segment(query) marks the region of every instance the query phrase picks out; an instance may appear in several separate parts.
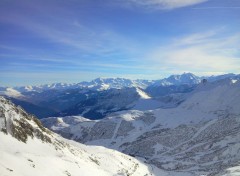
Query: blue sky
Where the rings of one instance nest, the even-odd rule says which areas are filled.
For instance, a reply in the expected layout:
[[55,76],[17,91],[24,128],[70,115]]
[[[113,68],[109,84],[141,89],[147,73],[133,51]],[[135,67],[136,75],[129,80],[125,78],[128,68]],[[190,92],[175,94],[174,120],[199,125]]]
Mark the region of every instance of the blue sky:
[[93,79],[97,77],[122,77],[134,79],[158,79],[173,74],[180,74],[184,72],[190,72],[200,75],[207,75],[227,73],[239,73],[240,67],[240,0],[234,0],[20,0],[0,0],[0,86],[31,85],[56,82],[77,82]]

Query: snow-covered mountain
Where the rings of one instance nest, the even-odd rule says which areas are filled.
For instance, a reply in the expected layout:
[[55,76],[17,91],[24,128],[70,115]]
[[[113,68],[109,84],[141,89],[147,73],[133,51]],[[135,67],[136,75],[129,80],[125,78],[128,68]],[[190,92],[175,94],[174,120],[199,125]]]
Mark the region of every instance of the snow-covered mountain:
[[145,91],[150,95],[154,97],[158,97],[165,96],[170,94],[183,93],[190,92],[195,89],[196,85],[198,85],[201,81],[204,78],[200,77],[199,77],[191,73],[185,73],[181,75],[172,75],[167,78],[162,79],[157,81],[155,81],[155,83],[147,87]]
[[239,175],[240,149],[240,79],[225,79],[213,82],[204,82],[198,85],[195,90],[187,95],[186,100],[177,107],[169,109],[159,109],[147,111],[140,111],[136,110],[117,112],[101,120],[88,120],[81,117],[74,117],[74,123],[71,122],[71,117],[66,118],[51,118],[43,120],[43,124],[65,137],[83,143],[93,145],[100,145],[123,152],[132,156],[144,158],[146,162],[154,165],[166,171],[176,171],[184,173],[183,175]]
[[[10,87],[0,87],[0,93],[2,94],[6,94],[10,96],[11,96],[11,91],[13,90],[20,93],[33,92],[37,92],[39,93],[44,91],[55,90],[56,90],[76,89],[76,88],[80,89],[99,90],[99,91],[113,88],[115,89],[119,89],[127,87],[138,87],[144,89],[155,82],[155,81],[146,80],[142,80],[138,79],[139,80],[134,80],[122,78],[98,78],[88,82],[84,81],[84,82],[68,84],[66,83],[58,83],[46,84],[37,86],[33,86],[29,85],[30,86]],[[20,96],[13,93],[12,95],[15,96]]]
[[86,88],[96,90],[104,90],[113,88],[115,89],[119,89],[129,87],[138,87],[143,89],[152,84],[153,82],[154,81],[144,80],[133,80],[122,78],[98,78],[90,82],[82,82],[77,84],[78,86],[82,88]]
[[51,176],[55,175],[62,176],[114,176],[150,176],[159,175],[167,176],[168,173],[153,166],[144,164],[136,159],[116,151],[104,148],[105,147],[88,146],[64,139],[43,127],[40,122],[33,116],[28,114],[22,109],[14,105],[9,101],[2,97],[0,97],[0,137],[1,141],[0,146],[0,175],[13,176],[30,176],[34,175],[39,176]]
[[[57,175],[95,175],[158,175],[186,175],[190,176],[201,175],[239,175],[240,149],[240,82],[239,75],[228,75],[201,82],[197,85],[193,83],[177,85],[159,85],[167,87],[170,91],[160,96],[153,97],[148,91],[148,89],[132,86],[120,88],[98,89],[84,88],[64,89],[66,90],[53,89],[41,92],[18,92],[22,95],[13,97],[34,97],[33,101],[50,108],[63,108],[68,106],[68,110],[74,107],[83,111],[78,113],[84,116],[53,117],[41,120],[45,126],[66,138],[74,140],[80,143],[67,140],[44,128],[38,120],[4,98],[0,96],[0,136],[1,140],[0,147],[0,173],[4,175]],[[107,117],[99,120],[93,120],[85,119],[86,115],[92,114],[94,118],[97,112]],[[150,165],[145,165],[141,162],[119,152],[133,156]],[[54,169],[45,169],[52,163],[58,163]],[[105,147],[87,146],[83,144],[103,146]],[[17,95],[13,90],[8,90],[13,92]]]
[[[10,87],[0,87],[0,94],[2,95],[15,96],[13,97],[23,96],[25,92],[28,96],[27,92],[37,92],[39,93],[44,91],[55,90],[77,89],[100,90],[105,90],[113,88],[115,89],[119,89],[129,87],[137,87],[142,89],[146,89],[149,86],[154,85],[152,86],[163,85],[167,86],[170,85],[193,84],[197,84],[201,81],[201,77],[196,76],[193,74],[189,73],[185,73],[181,75],[173,75],[167,78],[166,78],[159,80],[142,80],[140,79],[134,80],[122,78],[98,78],[89,82],[84,81],[84,82],[70,84],[64,83],[58,83],[46,84],[37,86],[33,86],[29,85],[30,86]],[[216,77],[212,76],[211,79],[218,79],[218,77]],[[229,74],[224,77],[232,76],[234,75],[230,74]],[[20,94],[23,93],[23,95]]]
[[[210,81],[214,81],[227,78],[233,78],[240,75],[231,74],[233,73],[227,74],[207,77],[203,77],[197,76],[191,73],[184,73],[180,75],[172,75],[167,78],[156,80],[142,80],[140,79],[134,80],[123,78],[98,78],[89,82],[84,81],[84,82],[68,84],[66,83],[57,83],[47,84],[36,86],[30,86],[32,85],[27,86],[13,87],[10,88],[12,89],[6,90],[11,87],[9,87],[0,87],[0,94],[3,95],[4,93],[8,93],[10,97],[11,95],[11,91],[14,90],[20,93],[31,92],[41,92],[51,90],[59,90],[74,89],[78,88],[82,89],[101,90],[112,89],[110,88],[120,89],[126,87],[137,87],[142,89],[146,89],[149,86],[159,86],[182,85],[190,85],[199,84],[203,78],[205,78],[209,80]],[[13,93],[13,97],[17,95]]]
[[238,75],[231,73],[227,73],[229,74],[218,75],[206,77],[204,78],[211,82],[220,80],[228,78],[233,79],[239,79],[240,77],[240,75]]
[[32,86],[30,85],[28,86],[14,87],[14,89],[22,93],[25,92],[42,92],[44,91],[57,89],[58,90],[63,90],[71,88],[73,88],[77,87],[76,84],[59,83],[54,83],[50,84],[46,84],[37,86]]
[[[118,90],[125,89],[137,88],[141,89],[145,88],[152,83],[152,81],[142,80],[133,80],[121,78],[98,78],[94,80],[89,82],[82,82],[75,84],[65,84],[63,83],[49,84],[38,86],[28,86],[9,88],[11,87],[0,87],[0,95],[3,95],[7,97],[10,97],[13,102],[23,107],[29,112],[34,114],[40,118],[48,117],[54,115],[58,114],[73,115],[80,114],[81,110],[77,107],[82,103],[88,102],[104,94],[108,93],[103,91],[108,91],[110,95],[107,97],[111,96],[111,89],[115,89],[115,92],[118,92]],[[121,108],[125,108],[130,104],[125,104],[125,107],[119,107]],[[108,111],[108,109],[104,109],[103,111]],[[99,115],[99,117],[103,117],[103,115]],[[130,98],[129,102],[133,101]],[[116,108],[115,108],[114,112],[118,109]],[[109,109],[114,109],[114,108]]]
[[156,81],[152,86],[161,86],[159,85],[163,86],[178,85],[183,85],[185,84],[190,85],[199,84],[201,82],[202,78],[203,77],[199,77],[191,73],[184,73],[180,75],[172,75],[167,78],[165,78],[161,80]]
[[83,82],[76,84],[65,84],[61,83],[38,86],[31,86],[11,88],[5,87],[0,88],[0,94],[10,97],[13,102],[21,106],[29,112],[36,115],[40,118],[43,118],[51,116],[59,116],[80,115],[92,119],[97,119],[105,117],[111,113],[121,110],[152,110],[161,107],[175,107],[182,103],[185,99],[185,94],[193,91],[203,78],[207,79],[210,82],[227,78],[239,78],[239,75],[229,74],[218,76],[212,76],[208,78],[196,76],[190,73],[185,73],[181,75],[173,75],[167,78],[158,81],[138,80],[133,80],[121,78],[98,78],[89,82]]

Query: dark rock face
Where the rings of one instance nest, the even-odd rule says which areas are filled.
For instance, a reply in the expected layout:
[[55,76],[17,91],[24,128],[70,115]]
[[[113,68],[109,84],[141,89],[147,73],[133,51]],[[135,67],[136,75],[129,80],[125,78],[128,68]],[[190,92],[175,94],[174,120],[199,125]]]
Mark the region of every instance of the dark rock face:
[[42,126],[41,122],[35,117],[32,115],[26,113],[21,107],[17,107],[8,100],[7,100],[2,97],[0,97],[0,130],[7,134],[11,135],[20,141],[25,142],[26,144],[28,137],[32,138],[36,137],[40,139],[44,142],[52,143],[51,142],[51,138],[48,136],[52,133],[49,130]]

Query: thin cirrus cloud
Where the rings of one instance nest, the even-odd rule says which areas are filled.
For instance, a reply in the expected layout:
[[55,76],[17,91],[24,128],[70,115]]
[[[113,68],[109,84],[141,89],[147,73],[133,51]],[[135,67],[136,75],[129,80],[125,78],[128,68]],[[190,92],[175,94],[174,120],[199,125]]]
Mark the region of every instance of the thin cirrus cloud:
[[[18,28],[27,31],[25,36],[28,36],[30,31],[30,36],[35,36],[41,39],[44,39],[45,42],[49,42],[49,45],[53,46],[57,45],[65,50],[69,50],[69,52],[76,52],[78,49],[78,53],[93,53],[103,55],[115,54],[121,51],[130,53],[133,52],[135,43],[123,35],[116,32],[101,25],[99,26],[90,26],[86,25],[81,20],[81,13],[75,9],[76,10],[71,11],[71,7],[64,8],[64,6],[58,6],[59,2],[53,1],[57,7],[53,6],[52,9],[45,6],[45,3],[41,3],[41,1],[37,1],[36,5],[31,2],[23,1],[23,5],[17,1],[16,3],[19,7],[24,6],[24,8],[28,8],[29,12],[23,8],[16,9],[11,13],[4,11],[3,15],[0,16],[0,22],[7,24],[13,25]],[[58,15],[53,15],[52,10],[56,11]],[[31,11],[34,15],[28,15]],[[4,46],[6,50],[8,46]],[[68,4],[66,0],[64,3]],[[68,14],[75,14],[71,15]]]
[[240,69],[240,56],[238,52],[240,44],[240,33],[226,36],[219,37],[219,32],[209,31],[210,32],[194,34],[173,40],[172,42],[165,46],[161,46],[152,50],[150,55],[146,56],[153,62],[158,65],[165,67],[168,71],[183,70],[193,72],[202,75],[208,74],[207,75],[215,73],[216,74],[230,72],[238,72]]
[[[67,28],[65,27],[60,29],[50,22],[46,21],[45,23],[37,23],[32,20],[28,18],[17,18],[11,21],[11,22],[18,26],[20,26],[25,29],[31,32],[36,34],[38,36],[44,37],[47,41],[51,42],[72,48],[87,52],[92,52],[105,54],[113,52],[119,50],[128,50],[130,53],[130,47],[125,47],[130,45],[130,42],[122,36],[110,30],[94,30],[87,27],[79,24],[78,22],[74,22],[67,24]],[[124,43],[127,42],[127,46],[126,43]]]
[[[136,51],[135,43],[121,35],[113,31],[104,29],[98,30],[89,28],[88,26],[81,25],[77,20],[67,24],[67,28],[58,28],[47,20],[43,23],[37,23],[29,17],[19,16],[14,19],[8,19],[8,21],[6,22],[19,26],[36,35],[43,38],[52,45],[56,45],[58,47],[63,48],[64,53],[63,55],[50,52],[42,54],[38,50],[35,54],[36,48],[31,50],[23,48],[13,48],[6,46],[0,46],[1,47],[13,51],[20,50],[23,54],[16,57],[9,57],[5,54],[4,58],[10,60],[13,58],[23,61],[23,63],[21,63],[16,66],[17,63],[10,63],[3,69],[17,69],[28,70],[31,68],[48,70],[48,68],[61,69],[81,69],[83,70],[93,68],[100,69],[104,71],[110,68],[120,69],[124,68],[129,69],[129,66],[123,65],[121,60],[125,58],[118,58],[118,55],[130,55]],[[138,69],[142,67],[138,65],[130,68],[133,69]],[[33,54],[29,54],[30,51]],[[132,62],[135,62],[134,58]]]
[[132,4],[138,5],[149,8],[156,9],[174,9],[189,6],[195,5],[201,3],[208,1],[209,0],[129,0],[129,3]]

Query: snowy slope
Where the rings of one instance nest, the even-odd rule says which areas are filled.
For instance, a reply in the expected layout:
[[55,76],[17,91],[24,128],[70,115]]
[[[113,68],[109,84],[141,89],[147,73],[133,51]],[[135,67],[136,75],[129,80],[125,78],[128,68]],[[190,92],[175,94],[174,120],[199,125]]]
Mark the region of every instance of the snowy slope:
[[104,119],[96,121],[85,121],[60,129],[55,125],[55,130],[69,138],[79,142],[94,145],[101,145],[109,148],[116,149],[130,155],[145,158],[147,162],[167,171],[173,171],[189,172],[193,175],[221,175],[227,173],[232,168],[236,174],[240,174],[236,169],[239,164],[240,158],[240,85],[239,80],[226,79],[217,82],[200,84],[186,99],[181,105],[175,108],[167,109],[160,109],[148,111],[128,111],[118,112]]
[[[150,166],[149,168],[133,158],[115,151],[99,147],[87,147],[76,143],[69,145],[69,140],[58,144],[60,148],[56,149],[51,145],[43,143],[41,141],[34,139],[29,139],[27,144],[21,142],[7,135],[0,133],[1,142],[0,147],[0,169],[1,175],[28,176],[36,175],[37,176],[50,176],[54,175],[65,176],[72,176],[76,175],[87,176],[97,176],[128,175],[128,174],[137,176],[142,175],[153,175]],[[164,175],[168,175],[158,169],[154,168],[154,172]]]
[[211,82],[204,84],[200,84],[197,88],[192,94],[193,94],[187,101],[181,104],[181,107],[186,108],[192,108],[207,112],[212,111],[227,111],[234,114],[240,113],[240,90],[240,80],[234,79],[226,79],[218,81],[212,82]]
[[116,175],[127,176],[131,175],[134,176],[167,175],[167,173],[152,166],[148,166],[131,157],[115,151],[101,147],[88,146],[64,139],[44,128],[39,121],[32,116],[23,111],[20,107],[16,107],[10,102],[2,97],[0,97],[0,137],[1,141],[0,146],[0,175],[12,176],[30,176],[34,175],[39,176],[50,176],[54,175],[63,176],[91,176],[111,176]]
[[144,90],[138,89],[137,90],[138,95],[139,93],[140,98],[135,101],[132,104],[130,109],[133,110],[141,110],[139,111],[154,110],[160,108],[171,108],[176,107],[184,101],[187,94],[180,94],[174,93],[176,94],[170,94],[165,96],[161,96],[156,98],[152,97],[145,92]]

